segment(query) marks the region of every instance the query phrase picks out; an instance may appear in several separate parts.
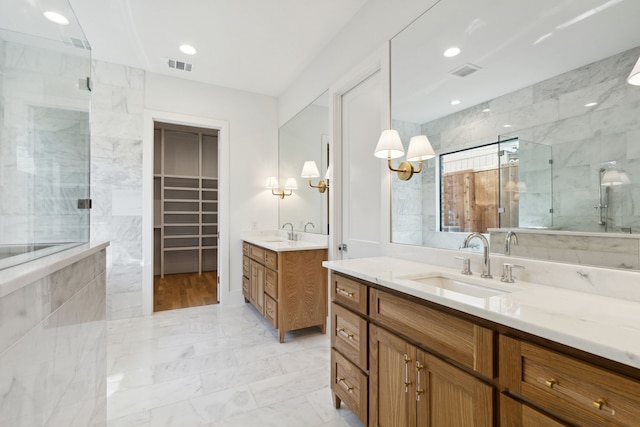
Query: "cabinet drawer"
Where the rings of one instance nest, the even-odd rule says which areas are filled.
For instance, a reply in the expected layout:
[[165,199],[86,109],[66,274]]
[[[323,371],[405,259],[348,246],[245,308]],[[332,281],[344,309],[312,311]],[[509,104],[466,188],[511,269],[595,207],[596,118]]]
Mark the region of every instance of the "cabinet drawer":
[[640,418],[640,382],[612,372],[606,369],[536,345],[504,336],[500,336],[500,363],[501,369],[500,382],[514,392],[541,407],[545,408],[572,423],[588,426],[600,426],[605,425],[628,426],[637,425]]
[[243,276],[248,277],[249,277],[250,273],[250,260],[247,256],[243,256],[242,269],[243,267]]
[[278,273],[269,269],[265,269],[265,286],[264,291],[273,298],[277,300],[278,296],[277,290],[278,286]]
[[415,302],[375,289],[370,289],[370,316],[376,323],[386,326],[410,339],[443,356],[451,359],[489,378],[493,378],[493,358],[494,332],[470,322],[456,317],[439,310],[427,307]]
[[246,242],[243,242],[242,247],[244,257],[245,256],[249,256],[250,254],[250,249],[249,251],[250,246],[251,245]]
[[275,252],[269,250],[265,250],[264,259],[265,266],[274,270],[278,270],[278,254]]
[[368,417],[368,377],[354,365],[336,351],[332,349],[331,364],[331,388],[335,395],[366,425]]
[[250,297],[250,286],[249,284],[250,282],[248,277],[243,277],[242,280],[242,293],[246,300],[247,298],[247,301]]
[[568,425],[560,422],[536,410],[525,404],[503,394],[500,394],[500,426],[519,427],[568,427]]
[[265,254],[265,249],[252,245],[249,246],[250,258],[251,258],[263,264],[264,264]]
[[264,300],[264,314],[265,318],[269,321],[274,328],[278,329],[278,321],[277,323],[278,315],[278,306],[277,302],[267,295],[265,295]]
[[368,332],[367,324],[366,320],[354,313],[334,303],[331,308],[333,321],[331,322],[334,327],[331,337],[331,342],[332,346],[348,358],[352,362],[364,370],[368,370],[368,358],[367,354]]
[[332,283],[331,290],[332,300],[347,306],[360,313],[366,315],[368,300],[367,291],[368,287],[356,281],[334,273],[332,276]]

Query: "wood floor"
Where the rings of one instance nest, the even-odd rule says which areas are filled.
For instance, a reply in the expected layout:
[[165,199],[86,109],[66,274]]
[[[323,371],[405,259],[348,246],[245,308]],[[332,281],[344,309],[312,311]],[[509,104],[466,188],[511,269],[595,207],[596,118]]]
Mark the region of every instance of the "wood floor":
[[217,271],[209,271],[201,274],[195,273],[189,273],[166,275],[163,279],[158,276],[154,276],[154,312],[168,310],[214,304],[217,303]]

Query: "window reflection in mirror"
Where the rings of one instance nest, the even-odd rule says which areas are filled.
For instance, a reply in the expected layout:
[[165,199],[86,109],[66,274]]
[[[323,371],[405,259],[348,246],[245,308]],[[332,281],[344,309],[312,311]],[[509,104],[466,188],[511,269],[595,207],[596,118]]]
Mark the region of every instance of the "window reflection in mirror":
[[440,155],[440,193],[441,219],[440,230],[446,232],[475,232],[488,233],[491,228],[547,228],[553,225],[551,189],[551,147],[517,139],[503,141],[446,154]]

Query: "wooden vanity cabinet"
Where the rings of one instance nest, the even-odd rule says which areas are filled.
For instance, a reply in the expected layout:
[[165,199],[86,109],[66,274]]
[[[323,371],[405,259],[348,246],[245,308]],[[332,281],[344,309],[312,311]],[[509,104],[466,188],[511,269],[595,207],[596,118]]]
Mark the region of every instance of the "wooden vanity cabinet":
[[504,394],[500,394],[500,426],[511,427],[569,427],[570,425],[561,422],[537,410],[526,404]]
[[554,415],[570,424],[585,426],[638,426],[640,422],[640,381],[616,373],[602,367],[524,340],[501,335],[499,343],[500,361],[500,383],[507,388],[507,392],[521,397],[542,410]]
[[276,252],[248,242],[243,242],[243,293],[246,302],[250,302],[269,322],[278,332],[279,342],[284,342],[285,332],[318,325],[325,334],[327,315],[327,271],[321,266],[327,257],[327,249]]
[[493,425],[493,399],[494,387],[467,373],[422,350],[394,334],[372,324],[370,328],[370,408],[370,425],[384,427],[427,426],[462,426],[489,427]]

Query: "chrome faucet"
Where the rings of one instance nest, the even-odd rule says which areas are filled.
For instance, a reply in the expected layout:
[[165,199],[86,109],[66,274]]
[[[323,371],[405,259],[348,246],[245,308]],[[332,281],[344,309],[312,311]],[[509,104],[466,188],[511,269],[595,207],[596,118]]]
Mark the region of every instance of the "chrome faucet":
[[510,255],[512,240],[513,238],[513,244],[517,245],[518,244],[518,240],[517,236],[514,231],[511,230],[507,232],[504,243],[504,251],[505,255]]
[[489,247],[489,243],[484,235],[478,232],[475,232],[468,235],[464,241],[463,248],[469,248],[469,244],[472,239],[476,238],[480,239],[483,245],[483,265],[481,277],[484,278],[492,278],[490,271]]
[[288,224],[291,228],[289,232],[288,233],[288,240],[294,240],[294,237],[293,224],[289,222],[283,224],[282,228],[285,229],[285,228]]
[[315,225],[311,222],[307,222],[304,226],[304,231],[306,234],[307,230],[307,226],[310,225],[311,225],[312,228],[315,228]]

